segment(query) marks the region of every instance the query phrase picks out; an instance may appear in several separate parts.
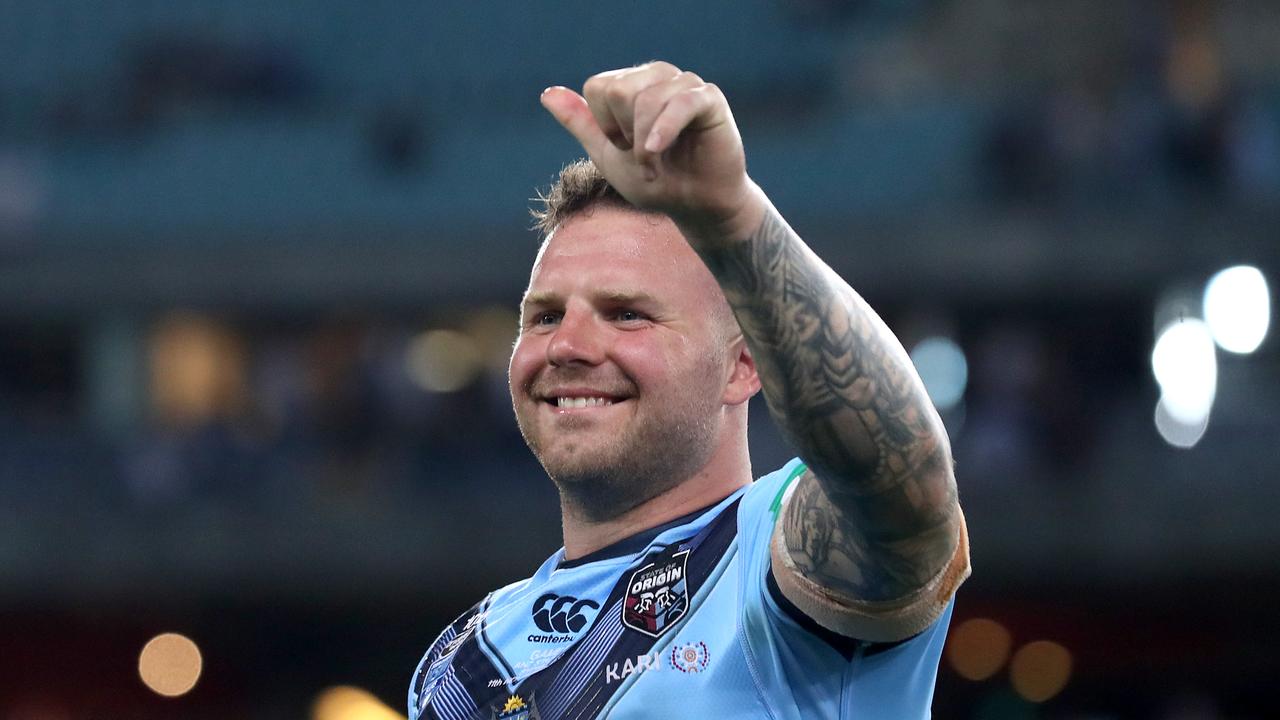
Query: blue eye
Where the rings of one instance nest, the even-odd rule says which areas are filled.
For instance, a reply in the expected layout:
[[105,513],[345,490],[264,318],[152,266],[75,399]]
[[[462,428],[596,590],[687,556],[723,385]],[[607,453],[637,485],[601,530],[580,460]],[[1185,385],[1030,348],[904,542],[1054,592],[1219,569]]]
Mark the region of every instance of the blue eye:
[[631,309],[619,309],[614,312],[614,321],[625,324],[635,324],[647,322],[652,318],[643,312]]
[[550,325],[556,323],[559,318],[559,314],[552,312],[543,312],[535,316],[533,323],[535,325]]

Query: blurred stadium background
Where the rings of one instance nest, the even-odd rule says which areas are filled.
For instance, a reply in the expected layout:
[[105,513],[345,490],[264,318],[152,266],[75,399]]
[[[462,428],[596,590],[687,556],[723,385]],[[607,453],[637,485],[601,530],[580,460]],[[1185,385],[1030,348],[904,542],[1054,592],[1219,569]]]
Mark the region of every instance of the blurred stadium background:
[[[1280,261],[1280,5],[1269,1],[931,0],[449,2],[3,0],[0,12],[0,720],[169,719],[373,720],[402,714],[409,673],[440,628],[488,589],[525,575],[560,544],[554,493],[514,430],[503,377],[519,298],[535,248],[528,201],[578,149],[536,103],[543,86],[581,83],[591,72],[663,57],[725,87],[745,136],[751,172],[797,229],[883,313],[915,357],[951,430],[977,571],[961,592],[934,708],[938,718],[1273,718],[1279,635],[1280,357],[1267,321]],[[752,434],[757,472],[788,458],[759,404]]]

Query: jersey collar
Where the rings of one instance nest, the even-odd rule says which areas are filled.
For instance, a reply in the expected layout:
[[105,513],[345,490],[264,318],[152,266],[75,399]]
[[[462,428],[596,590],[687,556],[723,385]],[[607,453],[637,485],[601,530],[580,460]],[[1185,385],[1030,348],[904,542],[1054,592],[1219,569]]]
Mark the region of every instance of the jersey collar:
[[657,526],[645,530],[617,541],[607,546],[572,560],[563,560],[563,550],[561,550],[561,558],[557,563],[555,569],[569,569],[579,567],[593,562],[630,556],[644,549],[657,537],[668,530],[690,523],[709,511],[723,504],[731,496]]

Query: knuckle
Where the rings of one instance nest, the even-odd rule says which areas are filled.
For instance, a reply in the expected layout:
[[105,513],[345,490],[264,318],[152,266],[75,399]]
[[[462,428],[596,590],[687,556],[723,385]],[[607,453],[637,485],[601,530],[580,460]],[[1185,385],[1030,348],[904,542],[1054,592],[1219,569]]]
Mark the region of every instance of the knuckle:
[[660,72],[665,75],[674,76],[681,74],[681,70],[670,62],[658,60],[648,64],[648,67],[652,69]]
[[699,88],[688,88],[674,95],[669,101],[669,105],[684,109],[694,106],[699,102],[700,98]]
[[601,73],[591,77],[584,83],[583,90],[583,94],[589,101],[592,100],[598,101],[606,96],[606,94],[614,83],[614,78],[607,73]]
[[697,74],[697,73],[689,71],[682,71],[676,78],[690,85],[704,85],[706,84],[702,77]]

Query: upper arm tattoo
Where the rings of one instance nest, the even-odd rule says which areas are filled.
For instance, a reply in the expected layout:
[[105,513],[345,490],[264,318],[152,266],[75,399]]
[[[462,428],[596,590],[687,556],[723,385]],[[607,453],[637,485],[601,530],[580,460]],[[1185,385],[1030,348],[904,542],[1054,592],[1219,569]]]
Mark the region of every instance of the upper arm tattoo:
[[905,351],[875,311],[796,236],[776,211],[769,210],[760,229],[746,242],[704,253],[704,259],[721,284],[752,351],[771,413],[812,471],[801,478],[787,508],[784,527],[788,550],[800,573],[823,586],[864,600],[896,599],[920,587],[945,566],[955,549],[958,511],[948,443],[943,428]]

